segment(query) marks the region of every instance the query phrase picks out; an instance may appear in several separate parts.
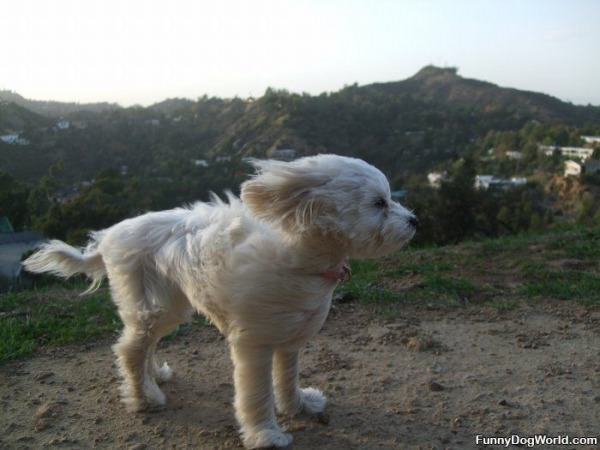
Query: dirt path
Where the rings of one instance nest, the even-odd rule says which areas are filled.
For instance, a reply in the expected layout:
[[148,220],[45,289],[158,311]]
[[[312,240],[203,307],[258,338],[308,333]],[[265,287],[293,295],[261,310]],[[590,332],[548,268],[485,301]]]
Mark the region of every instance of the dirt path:
[[[568,435],[572,437],[600,436],[600,312],[571,305],[546,304],[506,313],[478,309],[451,312],[404,310],[399,319],[388,321],[373,316],[362,306],[348,304],[336,306],[321,333],[304,349],[301,383],[321,388],[329,398],[328,414],[318,419],[281,419],[294,435],[293,449],[439,449],[501,448],[476,444],[476,435],[493,436]],[[175,368],[175,378],[164,387],[169,400],[166,410],[143,414],[128,414],[118,400],[116,372],[108,340],[84,347],[69,347],[0,367],[0,449],[56,448],[69,449],[220,449],[241,448],[231,405],[233,393],[230,362],[225,343],[212,327],[194,330],[162,346],[159,354]],[[590,445],[555,447],[560,448],[598,448]]]

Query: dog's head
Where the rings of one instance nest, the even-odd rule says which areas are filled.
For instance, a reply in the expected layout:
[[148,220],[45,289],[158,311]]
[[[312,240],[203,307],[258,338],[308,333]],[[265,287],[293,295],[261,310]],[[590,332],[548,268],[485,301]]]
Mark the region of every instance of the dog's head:
[[386,178],[378,169],[359,159],[332,155],[318,155],[287,162],[268,160],[256,160],[252,162],[259,172],[241,186],[241,198],[254,216],[269,221],[287,233],[299,236],[308,233],[321,236],[345,246],[349,255],[355,257],[376,257],[396,250],[413,237],[417,223],[416,217],[399,203],[392,201],[389,184]]

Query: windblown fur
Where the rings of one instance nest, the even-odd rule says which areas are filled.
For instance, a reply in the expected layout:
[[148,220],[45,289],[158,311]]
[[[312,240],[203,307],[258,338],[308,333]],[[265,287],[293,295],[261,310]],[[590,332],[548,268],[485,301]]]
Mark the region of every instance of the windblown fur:
[[388,182],[380,171],[361,160],[333,155],[319,155],[290,162],[254,161],[258,173],[242,185],[241,201],[229,193],[227,204],[214,196],[212,203],[197,203],[191,207],[151,213],[123,221],[105,230],[93,234],[89,245],[81,251],[59,241],[50,241],[23,263],[31,272],[50,272],[65,278],[83,272],[93,280],[88,292],[98,287],[103,277],[108,276],[113,298],[125,327],[114,348],[123,381],[121,388],[123,400],[129,409],[134,411],[165,405],[166,399],[158,384],[168,380],[173,373],[167,364],[159,365],[154,357],[158,341],[180,323],[189,319],[194,310],[203,313],[227,338],[234,364],[235,408],[244,444],[248,448],[289,445],[293,438],[278,426],[274,411],[293,415],[301,412],[316,413],[325,409],[326,397],[316,388],[300,388],[298,382],[298,353],[303,344],[319,330],[326,319],[337,279],[322,274],[341,272],[348,257],[377,257],[396,250],[414,235],[416,223],[415,216],[391,199]]

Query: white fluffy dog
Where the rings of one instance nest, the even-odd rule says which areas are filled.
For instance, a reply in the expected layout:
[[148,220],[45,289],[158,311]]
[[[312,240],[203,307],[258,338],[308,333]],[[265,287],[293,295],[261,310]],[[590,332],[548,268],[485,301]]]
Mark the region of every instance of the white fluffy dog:
[[180,323],[189,319],[194,309],[204,314],[227,337],[234,366],[235,410],[246,448],[289,446],[293,438],[277,424],[275,412],[293,415],[303,411],[314,414],[324,410],[327,400],[319,390],[312,388],[301,389],[298,384],[298,349],[322,327],[329,311],[334,288],[348,273],[346,259],[378,257],[398,249],[414,235],[417,221],[413,214],[391,199],[389,184],[381,172],[362,160],[334,155],[319,155],[290,162],[253,161],[259,172],[241,186],[241,201],[229,194],[227,204],[214,197],[212,203],[199,203],[190,208],[150,213],[123,221],[105,230],[93,233],[91,242],[83,252],[56,240],[46,244],[23,263],[28,271],[49,272],[65,277],[84,272],[94,281],[90,290],[98,286],[104,276],[108,277],[114,301],[124,325],[123,333],[114,349],[123,379],[122,396],[129,409],[136,411],[165,404],[165,396],[157,384],[170,378],[173,373],[166,363],[161,366],[154,359],[158,341]]

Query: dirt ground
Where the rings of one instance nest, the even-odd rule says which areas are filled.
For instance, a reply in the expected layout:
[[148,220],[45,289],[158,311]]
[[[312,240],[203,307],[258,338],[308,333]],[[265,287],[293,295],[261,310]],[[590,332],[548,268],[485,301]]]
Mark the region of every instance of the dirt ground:
[[[538,434],[553,436],[588,437],[600,435],[600,312],[569,303],[545,302],[504,313],[481,307],[450,311],[408,308],[400,311],[398,319],[387,320],[373,314],[367,307],[356,304],[335,304],[325,327],[303,352],[301,384],[322,388],[330,401],[325,416],[280,420],[294,435],[293,449],[444,449],[501,448],[476,444],[476,436],[532,436]],[[11,449],[59,448],[64,449],[241,449],[232,408],[232,369],[225,342],[212,327],[196,328],[162,345],[158,355],[176,369],[174,379],[162,387],[168,396],[168,406],[159,412],[128,414],[118,399],[116,371],[108,340],[84,346],[72,346],[43,352],[32,358],[0,366],[0,448]],[[555,448],[594,448],[586,445]]]

